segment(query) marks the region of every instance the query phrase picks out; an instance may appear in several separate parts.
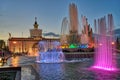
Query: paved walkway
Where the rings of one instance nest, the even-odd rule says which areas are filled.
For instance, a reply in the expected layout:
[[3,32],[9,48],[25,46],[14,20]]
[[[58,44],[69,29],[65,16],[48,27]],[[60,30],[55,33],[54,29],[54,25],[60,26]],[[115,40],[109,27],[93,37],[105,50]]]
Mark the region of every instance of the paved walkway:
[[21,80],[39,80],[39,76],[33,68],[33,67],[29,65],[27,66],[23,66],[21,72]]
[[[8,59],[7,64],[3,65],[5,66],[9,66],[7,65],[12,66],[21,66],[21,80],[39,80],[39,75],[38,74],[31,65],[33,65],[35,63],[36,57],[30,56],[15,56],[17,57],[12,57]],[[17,79],[16,78],[16,80],[17,80]]]

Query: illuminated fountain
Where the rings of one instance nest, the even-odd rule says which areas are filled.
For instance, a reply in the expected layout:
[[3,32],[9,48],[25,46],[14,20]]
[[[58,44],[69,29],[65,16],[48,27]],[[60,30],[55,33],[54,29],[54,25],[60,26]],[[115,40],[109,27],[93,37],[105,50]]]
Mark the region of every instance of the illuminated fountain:
[[64,55],[61,48],[60,47],[60,43],[56,41],[52,42],[50,41],[48,42],[44,41],[40,41],[38,45],[39,47],[39,52],[37,57],[36,58],[36,62],[43,63],[57,63],[65,61],[64,60]]
[[[63,51],[71,51],[69,52],[74,51],[80,51],[82,49],[84,52],[86,49],[90,51],[93,49],[94,45],[93,39],[92,36],[92,29],[88,23],[86,16],[81,16],[81,18],[82,22],[81,20],[82,25],[79,24],[78,13],[77,6],[73,3],[72,2],[69,6],[69,16],[68,20],[67,17],[64,17],[62,21],[61,31],[61,35],[60,40]],[[85,47],[80,47],[83,46]]]
[[93,61],[95,61],[93,66],[91,67],[93,68],[105,70],[111,71],[115,71],[117,70],[116,57],[116,52],[114,51],[115,45],[114,41],[115,42],[113,34],[113,30],[114,26],[113,23],[113,19],[112,14],[109,14],[108,17],[108,24],[106,24],[106,18],[104,17],[100,19],[98,19],[98,24],[96,24],[96,19],[95,22],[95,30],[96,32],[94,33],[98,34],[95,38],[96,47],[95,52],[96,50],[95,56],[95,60]]

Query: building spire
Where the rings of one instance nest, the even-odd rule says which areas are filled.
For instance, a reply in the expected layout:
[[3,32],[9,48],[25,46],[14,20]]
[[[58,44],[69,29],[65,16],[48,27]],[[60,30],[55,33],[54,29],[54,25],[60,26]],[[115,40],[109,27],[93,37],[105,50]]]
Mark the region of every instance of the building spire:
[[39,24],[38,26],[37,22],[37,17],[35,17],[34,29],[38,29]]
[[37,17],[35,17],[35,23],[37,21]]

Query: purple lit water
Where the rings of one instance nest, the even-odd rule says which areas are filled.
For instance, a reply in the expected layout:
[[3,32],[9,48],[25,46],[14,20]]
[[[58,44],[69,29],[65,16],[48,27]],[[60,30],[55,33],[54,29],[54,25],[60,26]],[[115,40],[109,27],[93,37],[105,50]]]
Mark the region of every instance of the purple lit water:
[[115,42],[114,38],[113,31],[112,31],[114,27],[113,22],[113,18],[111,14],[109,14],[108,17],[108,25],[106,22],[106,18],[104,17],[100,19],[98,19],[98,23],[97,25],[95,20],[95,30],[98,35],[95,37],[95,45],[96,43],[95,50],[95,55],[94,66],[93,64],[92,68],[103,69],[101,70],[115,71],[117,70],[116,57],[116,52],[114,50],[115,46]]

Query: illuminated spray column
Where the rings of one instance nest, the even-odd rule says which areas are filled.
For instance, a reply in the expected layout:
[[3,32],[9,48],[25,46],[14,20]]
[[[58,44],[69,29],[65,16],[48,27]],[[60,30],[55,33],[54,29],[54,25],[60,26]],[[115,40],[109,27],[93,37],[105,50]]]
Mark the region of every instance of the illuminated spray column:
[[66,17],[64,17],[62,23],[61,30],[61,34],[60,41],[61,45],[67,44],[68,43],[67,39],[68,31],[67,27],[68,29],[68,21]]
[[73,3],[69,5],[69,10],[70,22],[70,30],[74,32],[77,32],[78,34],[78,17],[77,6]]
[[113,22],[113,18],[112,14],[108,14],[108,24],[106,24],[106,17],[105,17],[98,19],[98,24],[96,20],[94,21],[95,29],[96,32],[95,33],[99,35],[95,37],[96,48],[95,51],[96,52],[95,55],[95,60],[93,61],[95,61],[93,66],[91,67],[96,68],[106,70],[112,71],[117,70],[116,59],[116,54],[114,50],[115,46],[113,34],[113,29],[114,27]]
[[70,20],[69,31],[70,35],[69,36],[69,41],[67,41],[71,44],[75,43],[76,45],[78,43],[77,38],[78,40],[78,17],[77,6],[73,3],[69,5],[69,16]]

